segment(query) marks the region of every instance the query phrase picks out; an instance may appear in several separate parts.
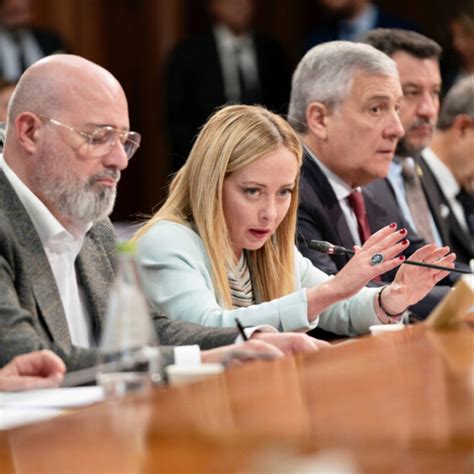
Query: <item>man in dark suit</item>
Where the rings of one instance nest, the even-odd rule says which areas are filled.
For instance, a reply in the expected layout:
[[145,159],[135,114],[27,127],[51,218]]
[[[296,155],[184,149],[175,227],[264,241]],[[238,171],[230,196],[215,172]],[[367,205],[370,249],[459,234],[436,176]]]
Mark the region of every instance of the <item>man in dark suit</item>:
[[[399,226],[401,235],[419,246],[421,240],[407,232],[405,222],[394,204],[389,206],[374,192],[361,194],[360,187],[386,175],[398,141],[404,132],[397,112],[402,95],[395,63],[390,58],[371,47],[359,43],[333,42],[317,46],[308,52],[298,66],[293,77],[289,114],[289,121],[302,136],[305,152],[301,177],[297,235],[299,250],[326,273],[334,274],[347,263],[347,256],[337,256],[333,259],[308,248],[307,244],[311,239],[324,240],[350,248],[363,244],[370,234],[391,223]],[[425,317],[435,303],[430,302],[427,309],[422,312]],[[444,294],[447,290],[435,289],[431,295],[440,291]],[[383,276],[389,281],[393,278],[393,274]]]
[[58,34],[52,31],[31,27],[32,19],[31,0],[0,0],[0,77],[10,82],[16,82],[25,69],[41,58],[49,55],[66,51],[64,43]]
[[439,58],[441,54],[441,47],[434,41],[417,33],[394,29],[377,29],[366,34],[361,40],[375,47],[391,57],[397,65],[404,95],[400,107],[400,117],[406,134],[398,143],[395,157],[390,167],[386,182],[387,199],[395,199],[405,218],[413,230],[427,242],[451,246],[448,229],[445,220],[445,216],[440,213],[440,201],[432,181],[423,172],[425,165],[421,156],[422,150],[430,144],[435,128],[440,105],[441,77],[439,67]]
[[437,199],[440,212],[444,217],[450,243],[452,250],[457,254],[457,260],[467,263],[474,258],[474,74],[459,81],[449,92],[443,101],[436,130],[429,148],[425,148],[422,153],[423,158],[420,162],[423,172],[423,181],[431,181],[430,189],[434,195],[431,200]]
[[[108,71],[80,57],[68,55],[54,55],[39,61],[29,68],[20,79],[9,106],[4,153],[0,158],[0,320],[0,367],[17,354],[48,348],[60,355],[69,370],[90,366],[96,362],[98,342],[103,328],[108,293],[114,277],[114,251],[116,237],[108,217],[114,205],[117,182],[140,143],[140,135],[129,130],[128,106],[122,87]],[[159,341],[164,345],[198,344],[202,349],[211,349],[202,353],[202,360],[214,360],[227,353],[228,349],[212,349],[236,341],[237,333],[234,329],[216,329],[171,321],[164,316],[155,314],[153,318]],[[284,335],[259,332],[252,335],[251,347],[278,355],[282,351],[265,343],[265,339],[287,351],[315,348],[313,341],[302,334]],[[162,353],[168,363],[176,356],[193,349],[162,347]],[[199,359],[199,348],[195,346],[194,355]]]
[[186,160],[195,137],[201,127],[216,108],[227,103],[261,104],[278,113],[286,112],[290,83],[290,71],[281,46],[274,40],[252,30],[254,7],[254,0],[209,0],[209,8],[213,21],[212,30],[200,36],[192,38],[177,46],[170,56],[166,73],[165,93],[166,109],[166,125],[172,158],[173,171],[177,171]]
[[409,30],[419,31],[419,27],[412,22],[389,13],[373,2],[368,0],[319,0],[323,10],[322,14],[323,20],[320,25],[311,32],[306,45],[306,49],[325,42],[339,40],[356,41],[358,36],[374,28],[397,28]]

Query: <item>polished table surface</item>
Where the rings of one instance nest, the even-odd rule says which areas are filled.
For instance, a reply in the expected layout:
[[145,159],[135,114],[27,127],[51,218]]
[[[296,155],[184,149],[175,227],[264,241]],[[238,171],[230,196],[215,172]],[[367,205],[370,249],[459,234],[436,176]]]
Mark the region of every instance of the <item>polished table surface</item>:
[[257,362],[229,370],[217,377],[185,386],[157,389],[147,394],[98,404],[58,418],[0,433],[0,473],[151,472],[240,472],[296,472],[295,460],[309,460],[322,453],[332,453],[338,458],[348,460],[358,473],[474,473],[474,330],[467,324],[456,330],[437,332],[420,325],[407,327],[402,331],[375,337],[364,337],[313,353],[267,362]]

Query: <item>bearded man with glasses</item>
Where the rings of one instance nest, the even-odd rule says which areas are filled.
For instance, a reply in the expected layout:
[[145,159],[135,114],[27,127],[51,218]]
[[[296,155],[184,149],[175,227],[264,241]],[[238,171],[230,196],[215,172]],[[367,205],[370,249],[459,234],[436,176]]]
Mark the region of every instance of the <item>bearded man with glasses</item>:
[[[12,97],[8,111],[4,152],[0,159],[0,367],[19,354],[42,349],[51,349],[63,359],[69,371],[95,365],[107,299],[114,275],[113,262],[116,237],[108,216],[113,208],[119,176],[140,145],[140,134],[129,130],[128,105],[123,89],[115,78],[105,69],[78,56],[56,55],[38,61],[23,74]],[[194,345],[183,347],[161,347],[166,363],[191,358],[211,362],[229,356],[234,346],[219,347],[237,341],[237,329],[207,328],[194,324],[170,321],[165,316],[153,315],[158,338],[161,343],[169,346]],[[303,334],[277,334],[261,330],[242,346],[265,355],[281,356],[285,352],[318,349],[314,340]]]

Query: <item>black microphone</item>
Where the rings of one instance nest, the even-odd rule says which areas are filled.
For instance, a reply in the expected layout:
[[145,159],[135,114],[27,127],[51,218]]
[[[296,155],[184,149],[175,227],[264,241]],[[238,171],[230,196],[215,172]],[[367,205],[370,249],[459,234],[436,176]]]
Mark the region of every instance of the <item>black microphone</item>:
[[332,244],[326,241],[311,240],[308,247],[319,252],[324,253],[330,255],[342,255],[346,254],[351,256],[354,255],[354,251],[347,249],[343,247]]
[[[355,252],[354,251],[341,246],[334,245],[326,241],[310,240],[308,247],[319,252],[324,253],[330,255],[348,255],[353,256]],[[460,269],[461,268],[452,268],[439,265],[422,262],[413,261],[409,260],[405,260],[401,263],[415,266],[419,266],[429,268],[451,272],[473,275],[472,271]]]

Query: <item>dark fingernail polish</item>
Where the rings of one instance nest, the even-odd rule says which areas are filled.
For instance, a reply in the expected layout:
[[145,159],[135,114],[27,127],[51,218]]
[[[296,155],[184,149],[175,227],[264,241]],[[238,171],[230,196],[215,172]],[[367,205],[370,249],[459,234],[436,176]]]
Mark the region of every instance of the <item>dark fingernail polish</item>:
[[405,239],[401,242],[402,245],[406,245],[410,242],[406,239]]
[[395,228],[396,227],[396,223],[392,223],[388,226],[391,228]]
[[403,256],[399,256],[399,260],[404,261],[405,259],[405,257]]
[[401,235],[403,235],[407,233],[407,230],[406,229],[402,229],[399,231]]

